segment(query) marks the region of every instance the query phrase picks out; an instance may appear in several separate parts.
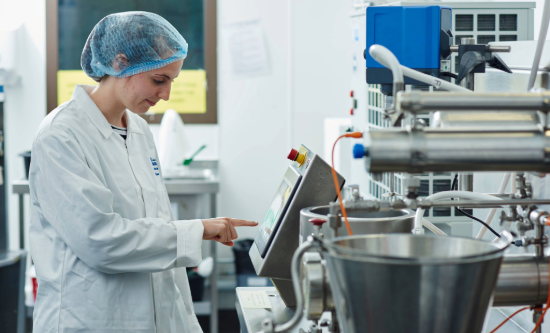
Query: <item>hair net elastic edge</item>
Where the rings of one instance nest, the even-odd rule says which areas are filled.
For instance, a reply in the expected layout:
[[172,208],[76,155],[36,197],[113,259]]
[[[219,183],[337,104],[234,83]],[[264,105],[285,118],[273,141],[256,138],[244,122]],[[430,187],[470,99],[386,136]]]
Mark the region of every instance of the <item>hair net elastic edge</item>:
[[118,74],[114,75],[106,74],[118,78],[122,78],[158,69],[166,66],[179,60],[187,58],[185,57],[172,57],[152,65],[150,64],[141,65],[136,67],[130,67],[122,71]]

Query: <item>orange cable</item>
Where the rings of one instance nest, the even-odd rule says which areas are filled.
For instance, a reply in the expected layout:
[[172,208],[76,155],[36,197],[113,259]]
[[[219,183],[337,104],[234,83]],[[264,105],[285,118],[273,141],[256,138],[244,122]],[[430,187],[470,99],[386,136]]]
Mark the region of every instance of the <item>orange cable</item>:
[[[534,333],[539,327],[542,323],[543,320],[546,313],[549,308],[550,304],[550,290],[549,290],[546,304],[545,308],[535,327],[531,332],[532,333]],[[549,272],[550,270],[550,263],[549,265]],[[549,275],[549,282],[550,280],[550,273]],[[548,223],[548,220],[547,221]],[[550,287],[550,284],[549,285]]]
[[503,322],[490,332],[490,333],[494,333],[495,332],[500,328],[509,320],[517,314],[525,310],[530,309],[530,307],[525,307],[518,310],[511,315],[506,319]]
[[341,210],[344,217],[345,222],[348,233],[351,237],[353,234],[348,219],[346,211],[344,206],[336,171],[334,167],[334,152],[337,142],[342,138],[347,137],[358,138],[362,138],[362,132],[353,132],[351,133],[347,133],[338,137],[333,146],[332,153],[332,175],[339,201]]

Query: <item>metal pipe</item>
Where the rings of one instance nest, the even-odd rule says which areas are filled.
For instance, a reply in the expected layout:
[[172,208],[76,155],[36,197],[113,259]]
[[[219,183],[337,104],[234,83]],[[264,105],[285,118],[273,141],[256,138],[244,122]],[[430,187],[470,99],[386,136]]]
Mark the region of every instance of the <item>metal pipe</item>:
[[[437,89],[441,89],[465,93],[471,93],[471,91],[467,89],[436,77],[422,73],[399,64],[398,60],[392,61],[390,55],[395,58],[392,52],[380,45],[373,45],[369,50],[372,57],[386,67],[390,68],[393,74],[394,70],[395,69],[399,68],[397,75],[401,75],[398,81],[399,83],[403,75],[413,79],[433,86]],[[396,90],[396,82],[394,79],[394,96],[396,95],[395,91],[401,91],[404,87],[398,86],[398,90]]]
[[458,178],[458,190],[461,191],[468,191],[472,192],[473,190],[473,174],[471,173],[459,173]]
[[316,242],[309,238],[308,241],[303,243],[296,251],[292,257],[291,268],[292,281],[296,299],[296,310],[292,318],[287,322],[283,324],[277,324],[274,328],[274,332],[277,333],[287,332],[294,328],[301,320],[304,314],[304,302],[301,279],[302,257],[304,253],[317,246]]
[[448,201],[440,201],[436,202],[422,201],[416,206],[424,209],[444,207],[478,208],[489,208],[507,206],[515,206],[538,205],[546,205],[550,204],[550,199],[505,199],[497,201],[480,200]]
[[[485,49],[489,52],[494,52],[507,53],[511,52],[511,46],[502,46],[492,45],[488,45]],[[459,45],[451,45],[450,47],[450,51],[455,53],[459,51]]]
[[391,70],[393,78],[393,96],[404,89],[404,78],[402,69],[400,63],[392,52],[383,46],[379,45],[372,45],[369,49],[370,55],[378,62]]
[[541,21],[541,25],[537,45],[530,75],[527,90],[531,90],[534,86],[535,81],[536,79],[541,57],[543,50],[550,21],[550,1],[546,0],[543,7],[543,17]]
[[416,113],[431,111],[479,111],[483,110],[506,111],[539,111],[546,112],[550,111],[550,92],[546,91],[545,92],[533,93],[476,93],[469,94],[465,93],[455,93],[443,92],[433,93],[411,92],[402,92],[397,95],[395,104],[398,111]]
[[373,173],[392,172],[403,172],[407,173],[485,171],[532,171],[544,173],[550,173],[550,137],[540,130],[517,130],[495,129],[491,131],[479,130],[463,130],[456,128],[451,128],[443,130],[426,128],[418,129],[404,128],[365,132],[366,141],[369,145],[365,147],[366,171]]
[[505,256],[501,266],[495,290],[494,297],[493,306],[497,307],[504,306],[533,306],[546,303],[549,287],[549,258],[540,258],[530,255],[511,255]]

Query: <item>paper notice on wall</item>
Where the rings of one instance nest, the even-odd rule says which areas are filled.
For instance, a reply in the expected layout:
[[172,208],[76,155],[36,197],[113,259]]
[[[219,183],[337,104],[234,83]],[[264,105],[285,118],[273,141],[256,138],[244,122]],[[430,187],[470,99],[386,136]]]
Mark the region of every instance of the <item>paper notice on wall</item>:
[[239,299],[243,308],[248,309],[271,309],[272,307],[268,296],[265,291],[261,290],[259,291],[238,291]]
[[262,25],[260,20],[255,20],[231,24],[226,26],[227,39],[230,53],[231,61],[232,71],[235,76],[252,76],[269,74],[269,66]]

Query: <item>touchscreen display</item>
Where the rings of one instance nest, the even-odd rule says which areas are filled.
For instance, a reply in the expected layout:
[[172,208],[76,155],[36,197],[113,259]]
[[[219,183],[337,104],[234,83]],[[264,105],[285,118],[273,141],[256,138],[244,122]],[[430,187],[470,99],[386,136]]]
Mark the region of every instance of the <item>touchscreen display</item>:
[[255,236],[255,242],[262,258],[266,255],[270,245],[275,236],[291,202],[302,177],[298,172],[289,166],[284,176],[277,189],[266,214]]
[[269,239],[272,233],[274,227],[290,196],[291,192],[291,187],[284,181],[282,181],[279,187],[268,211],[266,215],[263,220],[261,231],[263,234],[264,238]]

